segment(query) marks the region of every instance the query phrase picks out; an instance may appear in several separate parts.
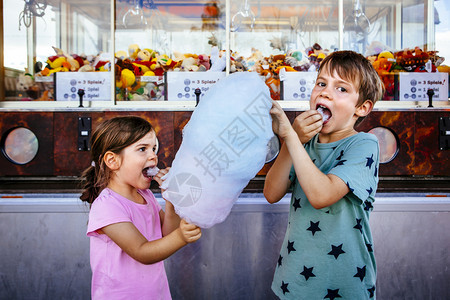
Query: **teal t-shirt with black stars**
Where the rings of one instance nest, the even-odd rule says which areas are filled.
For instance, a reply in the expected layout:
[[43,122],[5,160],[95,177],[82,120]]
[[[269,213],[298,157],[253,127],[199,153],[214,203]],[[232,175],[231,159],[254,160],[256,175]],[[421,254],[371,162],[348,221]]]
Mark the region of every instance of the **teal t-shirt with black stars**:
[[333,143],[318,144],[318,134],[304,147],[317,167],[325,174],[333,174],[341,178],[351,191],[334,205],[321,209],[315,209],[308,201],[297,179],[293,167],[290,174],[293,185],[293,191],[290,206],[288,225],[278,260],[272,285],[272,290],[280,299],[359,299],[375,299],[376,266],[373,248],[373,241],[369,225],[369,215],[373,209],[374,198],[378,182],[379,152],[378,140],[373,134],[359,133]]

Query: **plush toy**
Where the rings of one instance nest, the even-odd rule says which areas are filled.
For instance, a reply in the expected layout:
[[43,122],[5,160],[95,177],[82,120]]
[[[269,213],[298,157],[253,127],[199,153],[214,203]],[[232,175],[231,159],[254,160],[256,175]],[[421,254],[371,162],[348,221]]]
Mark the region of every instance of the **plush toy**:
[[182,60],[181,69],[183,71],[197,71],[199,67],[198,66],[198,59],[197,59],[193,57],[188,57]]
[[34,80],[31,74],[26,73],[24,74],[20,74],[17,79],[16,88],[19,97],[22,97],[22,100],[30,100],[37,99],[39,96],[39,88],[37,84],[35,84]]
[[417,71],[421,69],[429,59],[429,55],[418,47],[415,47],[415,49],[406,49],[395,53],[396,63],[401,66],[405,71],[412,72]]
[[220,57],[220,53],[218,47],[212,47],[211,52],[210,60],[211,64],[209,71],[220,72],[221,72],[225,69],[226,65],[226,59],[225,55],[221,56]]
[[208,55],[204,54],[200,54],[198,57],[199,68],[201,68],[201,71],[205,71],[209,70],[211,66],[210,61],[210,59]]
[[138,54],[140,50],[139,46],[136,44],[130,44],[128,48],[128,57],[133,60],[136,59]]

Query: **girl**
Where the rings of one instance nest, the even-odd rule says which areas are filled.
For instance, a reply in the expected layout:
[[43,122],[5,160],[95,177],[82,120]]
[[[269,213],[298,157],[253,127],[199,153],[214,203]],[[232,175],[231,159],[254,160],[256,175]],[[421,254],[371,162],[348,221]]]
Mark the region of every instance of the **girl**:
[[168,172],[168,168],[160,171],[154,176],[149,176],[148,170],[156,167],[158,160],[156,154],[156,135],[151,125],[145,119],[130,116],[114,118],[101,123],[92,134],[91,145],[92,166],[85,170],[84,175],[86,179],[81,199],[91,204],[87,234],[90,238],[90,260],[92,271],[92,286],[91,293],[93,299],[171,299],[169,288],[163,261],[182,247],[199,239],[201,235],[201,229],[182,220],[175,213],[173,205],[166,201],[164,213],[149,188],[152,178],[161,185],[163,176]]

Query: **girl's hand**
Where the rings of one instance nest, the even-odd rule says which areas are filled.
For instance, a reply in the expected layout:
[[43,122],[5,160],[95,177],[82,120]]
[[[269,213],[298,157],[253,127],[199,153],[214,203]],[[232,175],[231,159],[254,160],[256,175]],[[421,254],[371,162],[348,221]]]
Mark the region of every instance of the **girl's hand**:
[[281,138],[284,140],[287,137],[294,131],[292,127],[288,118],[281,107],[277,102],[278,101],[272,101],[272,107],[270,111],[270,113],[272,117],[272,128],[275,134],[276,134]]
[[181,238],[187,243],[192,243],[198,240],[201,236],[201,228],[193,224],[189,223],[183,219],[182,219],[179,226],[181,235]]
[[158,184],[160,187],[165,179],[162,178],[169,172],[170,168],[171,167],[168,167],[164,169],[160,169],[158,173],[153,177],[153,181],[154,179]]
[[299,137],[300,141],[304,144],[308,142],[314,136],[321,131],[323,125],[322,116],[315,110],[309,110],[302,113],[296,117],[293,123],[293,127]]

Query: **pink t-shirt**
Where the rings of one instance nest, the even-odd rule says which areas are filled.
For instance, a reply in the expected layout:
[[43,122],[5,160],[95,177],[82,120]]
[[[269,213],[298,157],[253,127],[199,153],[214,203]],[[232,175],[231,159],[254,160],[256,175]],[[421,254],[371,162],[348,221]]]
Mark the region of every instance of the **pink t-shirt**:
[[139,190],[139,192],[147,202],[147,204],[138,204],[121,196],[110,189],[106,188],[100,194],[93,203],[89,215],[87,234],[90,238],[90,260],[92,272],[92,284],[91,291],[92,299],[106,299],[110,300],[121,299],[171,299],[168,283],[163,261],[149,265],[145,265],[133,259],[118,246],[106,234],[99,234],[95,231],[111,224],[123,222],[130,222],[150,241],[162,238],[159,212],[161,208],[150,190]]

